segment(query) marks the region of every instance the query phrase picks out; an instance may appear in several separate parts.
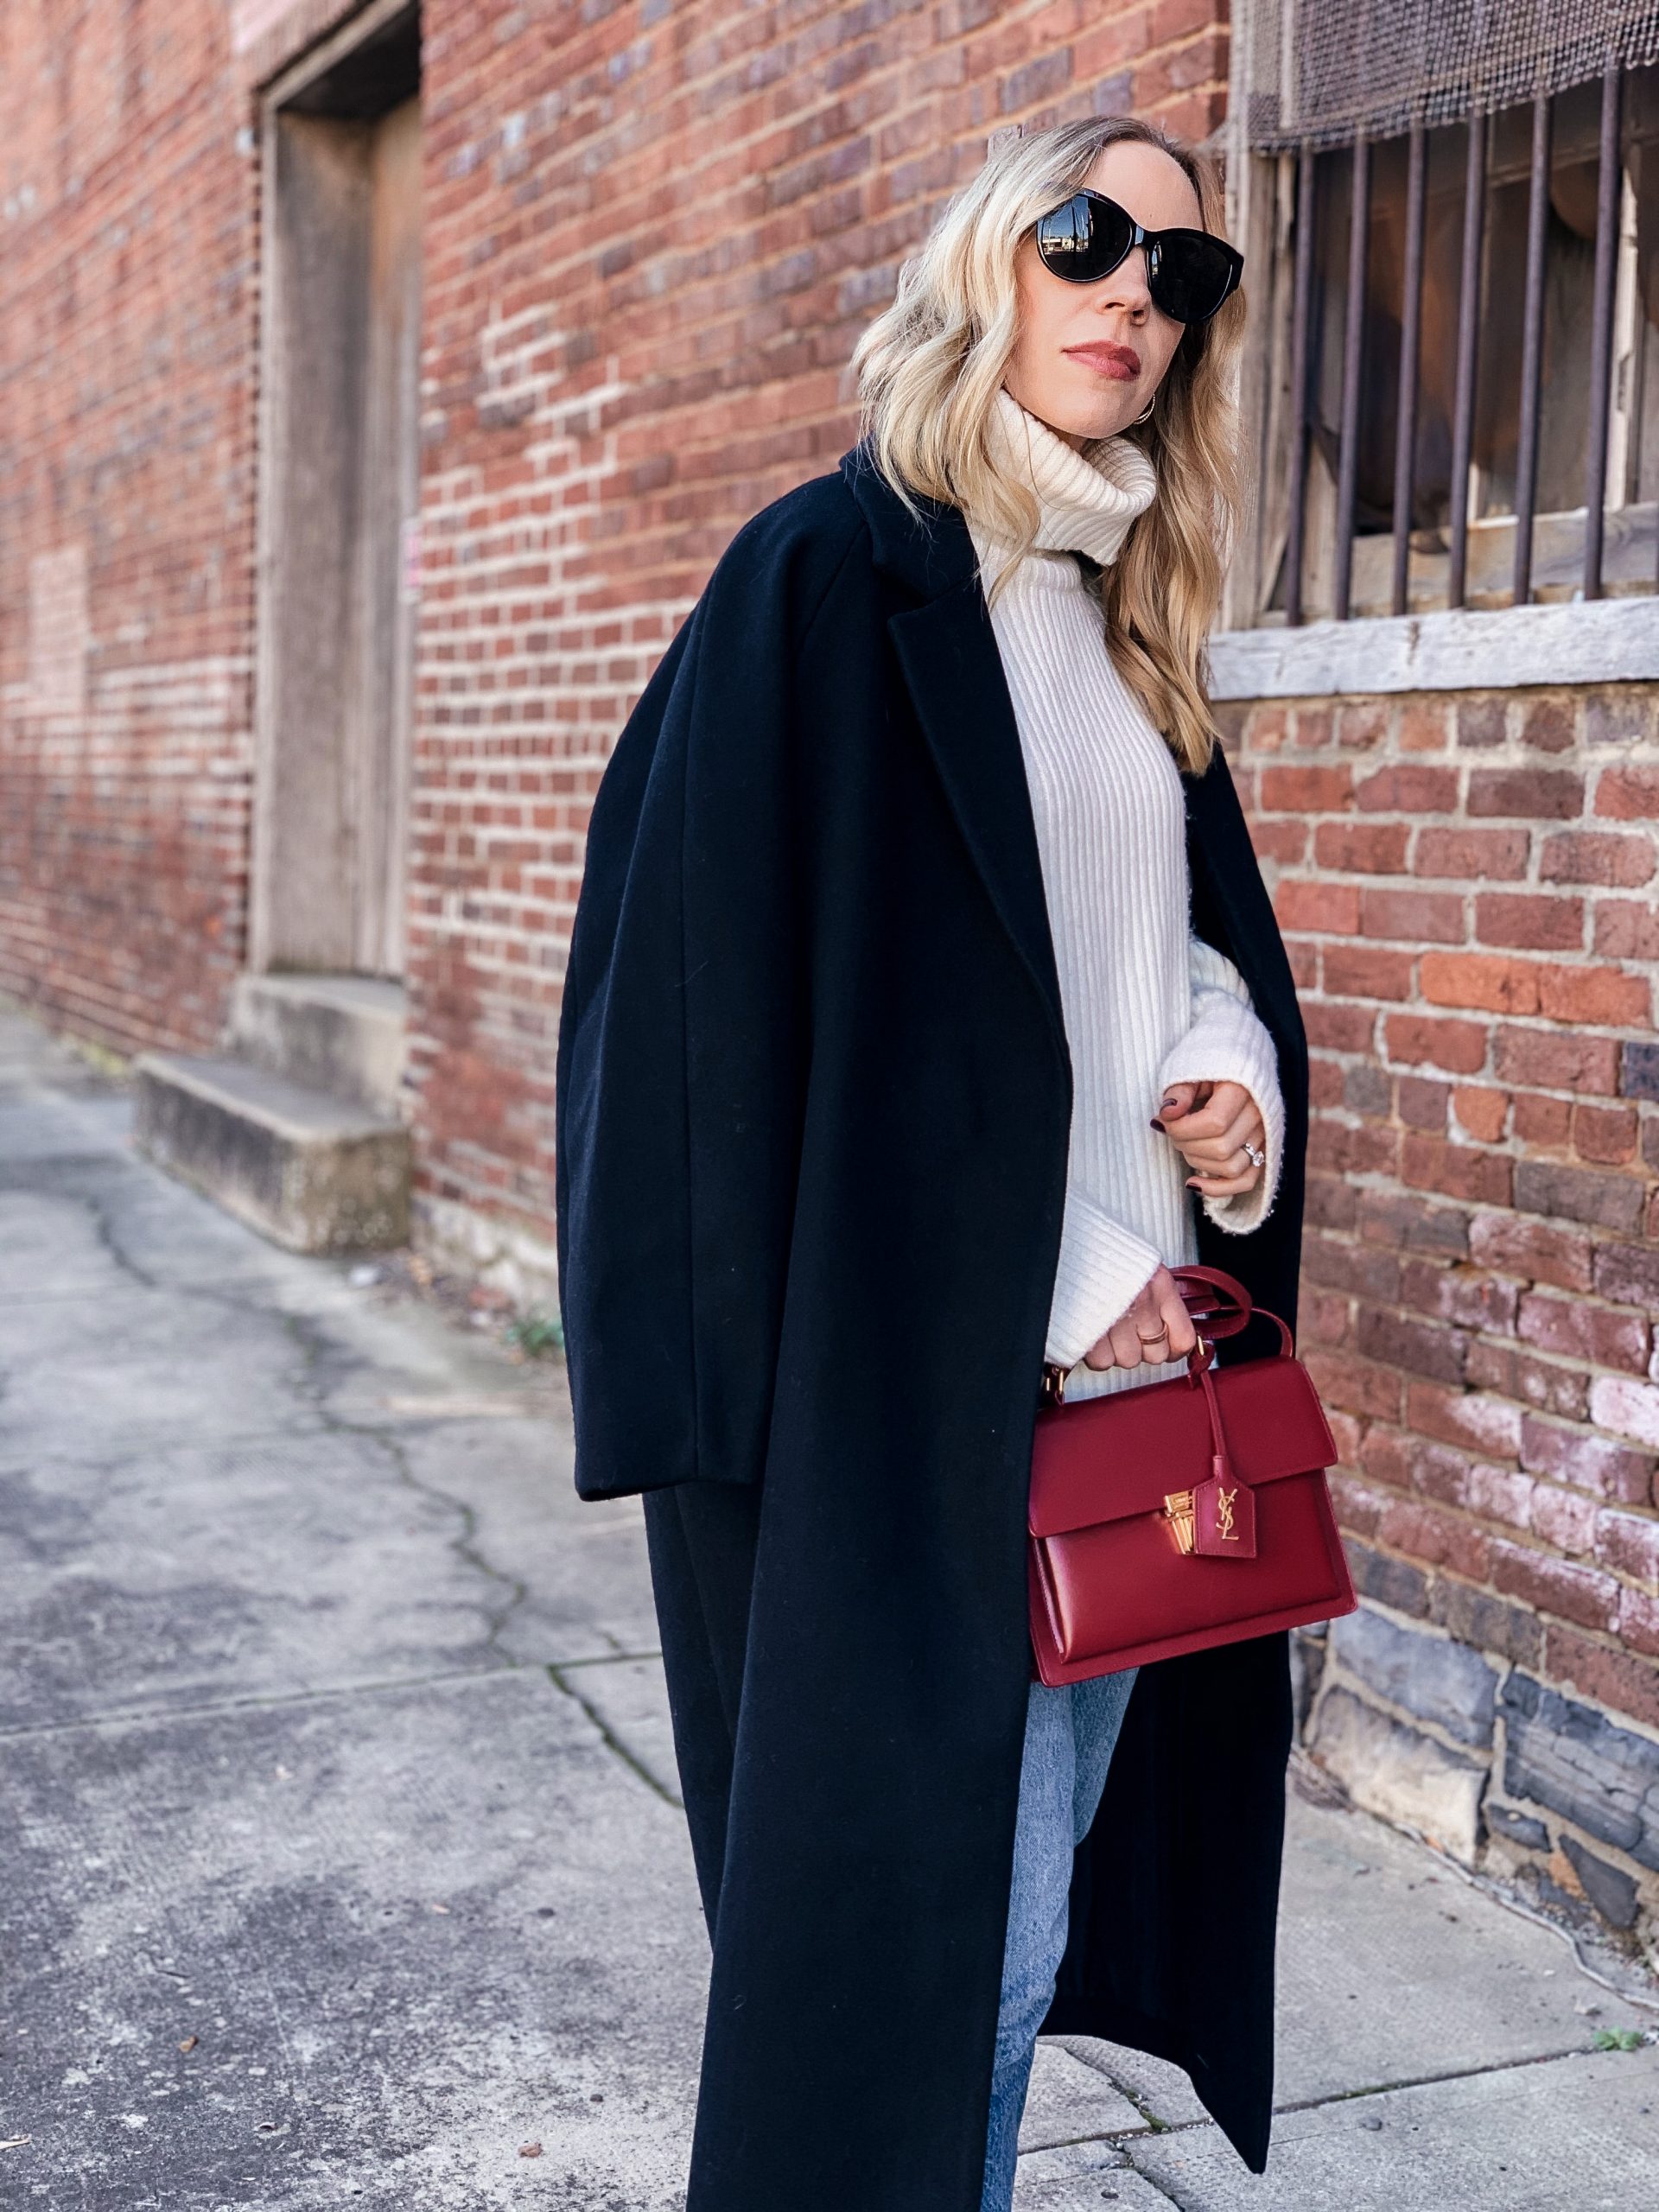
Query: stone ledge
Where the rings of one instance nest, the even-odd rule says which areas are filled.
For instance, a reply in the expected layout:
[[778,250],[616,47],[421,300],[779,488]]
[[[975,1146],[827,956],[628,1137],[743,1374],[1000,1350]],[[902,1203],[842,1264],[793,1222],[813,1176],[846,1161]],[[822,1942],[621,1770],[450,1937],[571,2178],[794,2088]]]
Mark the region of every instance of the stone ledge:
[[409,1233],[410,1143],[407,1131],[359,1108],[238,1060],[145,1053],[133,1065],[134,1137],[145,1155],[289,1250],[316,1252],[383,1249],[404,1243]]

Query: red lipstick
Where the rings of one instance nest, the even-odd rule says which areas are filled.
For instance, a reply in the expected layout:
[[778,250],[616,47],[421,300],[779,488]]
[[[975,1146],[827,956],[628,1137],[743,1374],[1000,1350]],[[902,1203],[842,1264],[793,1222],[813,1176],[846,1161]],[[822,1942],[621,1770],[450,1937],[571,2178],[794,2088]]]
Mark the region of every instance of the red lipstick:
[[1104,340],[1065,349],[1069,357],[1081,360],[1114,380],[1130,381],[1139,376],[1141,367],[1141,358],[1133,347]]

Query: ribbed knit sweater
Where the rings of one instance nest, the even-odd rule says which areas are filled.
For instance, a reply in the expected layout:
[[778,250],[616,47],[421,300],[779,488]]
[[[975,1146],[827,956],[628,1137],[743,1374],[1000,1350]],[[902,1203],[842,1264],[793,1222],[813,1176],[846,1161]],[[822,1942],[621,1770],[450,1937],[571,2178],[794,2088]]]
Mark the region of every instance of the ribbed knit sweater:
[[[1168,1084],[1179,1080],[1236,1081],[1251,1092],[1266,1123],[1267,1169],[1255,1192],[1203,1204],[1222,1229],[1243,1233],[1263,1220],[1277,1192],[1285,1122],[1274,1046],[1233,964],[1192,933],[1183,793],[1174,759],[1108,653],[1100,603],[1074,553],[1109,565],[1157,491],[1156,471],[1138,445],[1119,436],[1087,459],[1002,391],[993,419],[993,459],[1035,490],[1042,512],[1036,550],[1014,567],[992,610],[992,622],[1013,702],[1031,798],[1075,1087],[1065,1217],[1046,1357],[1070,1370],[1129,1306],[1159,1266],[1197,1258],[1196,1224],[1185,1163],[1167,1138],[1149,1125]],[[1067,1383],[1073,1400],[1157,1377],[1170,1368],[1078,1371]],[[968,516],[986,591],[1007,564],[1013,550]]]

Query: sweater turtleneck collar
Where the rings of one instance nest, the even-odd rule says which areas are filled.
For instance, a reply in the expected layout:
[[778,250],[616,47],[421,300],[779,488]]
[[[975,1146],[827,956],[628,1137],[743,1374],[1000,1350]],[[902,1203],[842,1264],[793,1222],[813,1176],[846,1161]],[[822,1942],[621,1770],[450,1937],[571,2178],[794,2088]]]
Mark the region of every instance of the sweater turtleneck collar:
[[1005,388],[1000,388],[988,429],[989,452],[994,466],[1029,486],[1039,499],[1041,515],[1034,546],[1044,552],[1081,552],[1103,567],[1115,561],[1135,521],[1151,505],[1158,489],[1154,466],[1139,446],[1121,434],[1101,442],[1088,460],[1039,418],[1023,408]]

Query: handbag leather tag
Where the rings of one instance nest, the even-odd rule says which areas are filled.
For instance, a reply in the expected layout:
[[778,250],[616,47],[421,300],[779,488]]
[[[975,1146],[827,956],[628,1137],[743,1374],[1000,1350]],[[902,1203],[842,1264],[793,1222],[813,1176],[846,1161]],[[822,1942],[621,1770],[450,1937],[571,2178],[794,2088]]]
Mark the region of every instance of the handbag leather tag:
[[1220,1454],[1213,1456],[1211,1478],[1197,1486],[1193,1493],[1193,1552],[1203,1556],[1253,1560],[1256,1555],[1255,1497],[1249,1484],[1236,1475]]

